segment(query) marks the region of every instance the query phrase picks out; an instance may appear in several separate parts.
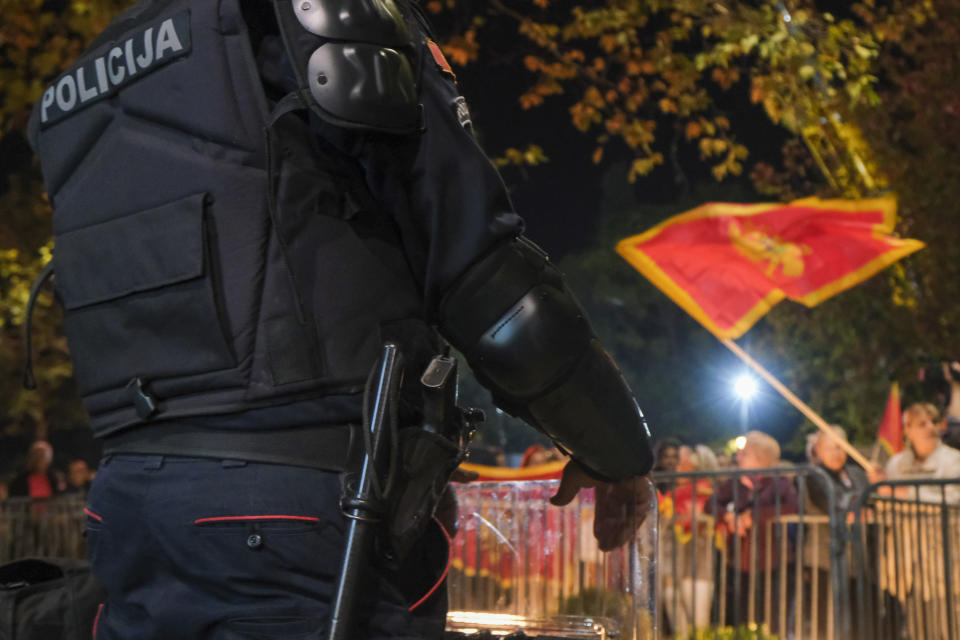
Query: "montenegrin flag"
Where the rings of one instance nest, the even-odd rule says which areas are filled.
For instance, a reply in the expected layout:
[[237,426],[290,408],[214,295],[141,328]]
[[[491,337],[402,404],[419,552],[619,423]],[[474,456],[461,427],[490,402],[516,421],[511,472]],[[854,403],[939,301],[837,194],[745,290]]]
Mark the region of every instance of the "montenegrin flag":
[[878,432],[878,443],[891,455],[901,452],[903,448],[903,437],[898,383],[894,382],[891,387],[884,414]]
[[811,307],[836,294],[859,283],[903,257],[924,247],[921,241],[890,236],[894,228],[896,205],[893,197],[852,201],[809,198],[786,204],[709,203],[669,219],[642,234],[626,238],[617,244],[617,251],[669,297],[720,338],[738,338],[785,296]]

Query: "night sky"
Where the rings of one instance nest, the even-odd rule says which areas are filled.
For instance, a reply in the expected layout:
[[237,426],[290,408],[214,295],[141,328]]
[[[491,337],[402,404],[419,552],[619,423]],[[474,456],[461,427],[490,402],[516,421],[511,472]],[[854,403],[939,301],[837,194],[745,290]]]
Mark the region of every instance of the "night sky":
[[[607,171],[623,171],[622,180],[626,183],[626,164],[631,157],[627,149],[607,146],[604,162],[597,166],[590,159],[595,146],[593,132],[583,134],[572,126],[568,110],[573,98],[565,95],[547,98],[543,105],[527,111],[519,107],[518,98],[534,78],[520,63],[501,56],[486,56],[482,46],[480,59],[466,68],[457,68],[457,75],[461,91],[467,99],[481,143],[491,158],[500,155],[508,147],[525,148],[529,143],[541,146],[549,159],[548,163],[522,171],[509,166],[503,173],[516,209],[527,220],[527,233],[556,258],[593,241],[594,222],[601,197],[601,184]],[[770,123],[760,107],[747,102],[747,78],[715,99],[733,123],[736,137],[752,151],[743,174],[758,160],[776,163],[786,136],[784,130]],[[649,176],[639,179],[633,189],[637,204],[667,204],[678,199],[684,190],[667,164],[659,167]],[[715,183],[692,144],[680,153],[680,162],[688,182],[709,187]],[[736,181],[748,192],[753,190],[744,174]],[[750,125],[737,127],[738,121]]]
[[505,65],[484,65],[483,61],[464,70],[458,70],[461,89],[467,99],[481,143],[490,156],[498,156],[508,147],[525,148],[529,143],[541,146],[549,159],[548,163],[521,172],[515,168],[507,168],[503,173],[516,209],[526,219],[528,235],[555,256],[581,248],[592,232],[595,209],[600,198],[600,185],[604,170],[589,161],[594,147],[591,137],[581,134],[570,124],[568,112],[569,99],[548,100],[546,104],[534,110],[523,110],[516,101],[531,76]]

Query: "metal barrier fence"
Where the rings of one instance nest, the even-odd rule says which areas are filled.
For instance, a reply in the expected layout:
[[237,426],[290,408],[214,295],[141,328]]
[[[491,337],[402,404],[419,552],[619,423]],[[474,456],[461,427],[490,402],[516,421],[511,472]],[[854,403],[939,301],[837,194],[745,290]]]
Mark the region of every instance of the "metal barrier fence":
[[[660,491],[659,588],[663,637],[689,638],[698,630],[713,630],[714,634],[726,627],[798,640],[839,638],[846,622],[852,588],[842,515],[830,480],[819,467],[804,466],[752,470],[659,474],[654,477]],[[826,504],[825,511],[813,509],[807,497],[809,486],[815,485]]]
[[[722,627],[747,628],[750,639],[756,627],[782,639],[960,640],[960,479],[886,482],[871,486],[843,513],[828,477],[819,468],[807,467],[660,475],[654,477],[661,490],[660,517],[649,517],[631,546],[607,554],[598,551],[591,533],[595,504],[587,494],[562,509],[547,505],[556,481],[459,484],[460,527],[453,546],[453,564],[448,578],[452,629],[520,630],[571,638],[656,638],[690,637],[695,630],[711,630],[719,637]],[[68,495],[46,500],[15,498],[0,502],[0,563],[31,556],[85,557],[83,495]],[[824,511],[813,509],[806,497],[812,485],[819,488],[828,507]]]
[[85,504],[85,496],[81,494],[67,494],[48,499],[10,498],[0,502],[0,564],[27,557],[66,557],[82,559],[86,557],[85,540],[83,536],[86,516],[83,511]]
[[939,480],[890,481],[871,486],[856,506],[856,518],[852,532],[856,555],[857,573],[854,628],[861,640],[908,638],[912,640],[954,640],[960,637],[960,498],[960,478]]
[[[449,608],[448,629],[461,632],[490,631],[501,635],[522,629],[532,637],[610,640],[651,640],[657,637],[655,612],[656,506],[652,504],[650,513],[630,544],[610,552],[600,552],[593,537],[594,502],[591,491],[586,492],[562,509],[549,505],[548,498],[556,492],[557,480],[495,483],[474,483],[456,486],[460,510],[458,530],[451,549],[452,566],[448,575]],[[24,557],[85,557],[84,525],[84,495],[71,495],[42,500],[15,498],[0,502],[0,564]]]

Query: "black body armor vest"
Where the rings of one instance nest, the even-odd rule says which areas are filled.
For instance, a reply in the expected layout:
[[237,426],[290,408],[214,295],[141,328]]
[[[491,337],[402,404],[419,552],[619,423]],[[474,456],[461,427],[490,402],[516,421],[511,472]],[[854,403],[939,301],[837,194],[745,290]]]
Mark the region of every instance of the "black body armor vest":
[[360,165],[323,142],[296,111],[270,110],[237,0],[202,2],[169,0],[141,3],[113,22],[76,64],[55,82],[35,107],[31,133],[54,208],[56,289],[65,309],[65,327],[77,382],[97,436],[153,421],[232,413],[306,400],[358,395],[385,339],[398,340],[409,355],[438,348],[438,337],[424,320],[423,294],[404,254],[396,225],[368,193]]

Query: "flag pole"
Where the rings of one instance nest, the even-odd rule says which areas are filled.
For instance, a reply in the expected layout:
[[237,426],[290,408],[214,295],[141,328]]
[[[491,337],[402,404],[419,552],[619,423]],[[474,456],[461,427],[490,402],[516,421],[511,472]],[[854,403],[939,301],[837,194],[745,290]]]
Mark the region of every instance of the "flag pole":
[[731,339],[727,338],[720,338],[722,343],[756,372],[816,426],[827,435],[853,459],[866,470],[871,470],[876,467],[847,440],[839,436],[829,424],[787,388],[775,377],[761,365],[757,362]]

